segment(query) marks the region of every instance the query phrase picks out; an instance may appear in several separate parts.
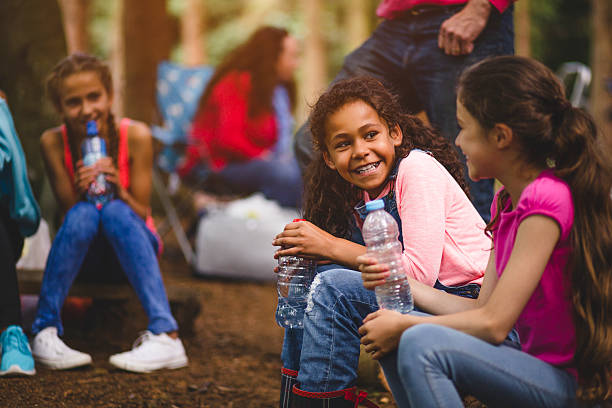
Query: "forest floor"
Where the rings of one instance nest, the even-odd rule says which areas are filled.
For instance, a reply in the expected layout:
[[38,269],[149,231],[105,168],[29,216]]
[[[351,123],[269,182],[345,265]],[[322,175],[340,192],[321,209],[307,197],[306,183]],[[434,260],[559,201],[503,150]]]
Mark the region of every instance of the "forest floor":
[[[190,268],[177,254],[177,250],[167,243],[166,255],[162,256],[160,263],[166,284],[186,286],[196,291],[202,310],[195,320],[193,333],[181,336],[189,358],[189,366],[181,369],[143,374],[130,373],[116,369],[108,363],[108,357],[112,354],[129,349],[141,330],[146,328],[146,318],[138,303],[94,304],[84,313],[64,317],[66,329],[64,339],[69,346],[92,355],[93,365],[79,369],[63,371],[53,371],[37,365],[37,375],[30,378],[0,378],[0,407],[209,407],[277,407],[279,398],[280,359],[283,331],[275,324],[276,291],[272,282],[262,283],[194,278]],[[394,407],[391,395],[377,382],[370,381],[365,387],[371,399],[382,407]]]

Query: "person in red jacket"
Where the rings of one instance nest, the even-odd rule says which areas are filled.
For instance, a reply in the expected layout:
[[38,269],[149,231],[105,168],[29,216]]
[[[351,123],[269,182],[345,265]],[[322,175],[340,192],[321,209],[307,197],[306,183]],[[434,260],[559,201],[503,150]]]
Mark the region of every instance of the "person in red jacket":
[[284,206],[298,206],[301,200],[302,185],[300,172],[291,150],[291,136],[293,123],[291,111],[295,98],[295,85],[293,76],[297,63],[298,47],[297,42],[285,29],[266,26],[255,31],[246,42],[239,46],[220,63],[202,96],[192,125],[190,143],[186,153],[186,160],[178,172],[184,176],[203,164],[210,168],[234,190],[245,192],[261,191],[267,198],[275,200]]

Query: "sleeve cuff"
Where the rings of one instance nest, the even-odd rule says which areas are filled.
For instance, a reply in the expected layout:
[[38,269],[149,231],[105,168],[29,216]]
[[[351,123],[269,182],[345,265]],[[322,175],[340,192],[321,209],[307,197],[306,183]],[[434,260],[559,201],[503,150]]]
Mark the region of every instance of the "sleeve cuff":
[[500,12],[498,13],[502,13],[516,0],[489,0],[492,5]]

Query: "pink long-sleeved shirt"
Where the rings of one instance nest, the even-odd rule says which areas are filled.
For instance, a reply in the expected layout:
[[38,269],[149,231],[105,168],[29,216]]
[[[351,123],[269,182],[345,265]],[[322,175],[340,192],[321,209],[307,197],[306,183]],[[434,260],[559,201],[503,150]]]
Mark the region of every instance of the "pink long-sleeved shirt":
[[[491,241],[484,233],[485,223],[458,184],[447,170],[437,160],[427,153],[415,150],[401,161],[395,183],[396,200],[402,224],[402,232],[404,244],[403,259],[404,269],[409,276],[432,287],[437,279],[446,286],[457,286],[473,283],[481,284],[490,253]],[[377,197],[381,198],[388,194],[390,185]],[[365,191],[364,198],[366,202],[371,199]]]

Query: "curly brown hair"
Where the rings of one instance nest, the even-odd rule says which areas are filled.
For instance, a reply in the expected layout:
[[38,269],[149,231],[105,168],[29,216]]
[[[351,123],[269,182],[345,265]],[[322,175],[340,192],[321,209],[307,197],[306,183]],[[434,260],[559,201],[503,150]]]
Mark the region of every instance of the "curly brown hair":
[[[576,335],[576,349],[574,357],[580,380],[577,397],[587,401],[603,400],[612,396],[612,201],[610,197],[612,189],[612,171],[603,153],[595,124],[590,116],[581,109],[573,108],[566,98],[563,86],[553,73],[544,65],[534,60],[522,57],[506,56],[486,59],[462,73],[458,85],[459,100],[476,120],[487,130],[502,122],[512,129],[521,149],[521,156],[528,163],[543,167],[550,161],[555,162],[555,174],[567,182],[571,189],[574,206],[574,222],[571,234],[572,254],[567,266],[567,273],[571,283]],[[487,227],[487,231],[495,231],[500,213],[511,197],[503,189],[498,199],[496,215]]]
[[[93,72],[97,74],[105,90],[109,96],[113,96],[113,88],[111,72],[109,67],[100,59],[95,56],[84,53],[78,52],[70,55],[58,62],[46,79],[46,91],[48,97],[58,112],[61,111],[61,102],[63,82],[68,76],[81,72]],[[108,154],[113,160],[116,167],[117,165],[119,138],[117,131],[114,115],[109,111],[107,124],[108,128]],[[76,158],[80,157],[80,146],[78,146],[78,139],[68,124],[66,127],[70,151],[73,158],[73,168],[76,164]]]
[[464,174],[464,168],[459,159],[458,154],[451,143],[415,116],[403,113],[396,97],[389,92],[378,80],[367,76],[359,76],[336,83],[318,99],[312,110],[309,120],[316,156],[307,168],[305,176],[304,217],[314,224],[336,236],[348,238],[350,229],[350,212],[353,207],[362,197],[362,190],[343,179],[336,171],[329,168],[325,163],[323,153],[327,151],[325,126],[329,117],[347,104],[358,100],[366,103],[372,107],[390,130],[399,126],[403,134],[402,143],[395,147],[395,163],[407,156],[415,147],[430,152],[450,173],[469,197],[469,193]]
[[263,112],[271,111],[274,88],[280,83],[286,87],[290,97],[291,105],[295,106],[296,91],[295,80],[279,81],[276,69],[276,65],[283,49],[283,41],[289,34],[286,29],[270,26],[264,26],[255,31],[246,41],[227,55],[217,67],[204,92],[199,102],[197,113],[203,109],[215,85],[230,72],[234,71],[250,73],[252,86],[249,101],[249,116],[254,117]]

